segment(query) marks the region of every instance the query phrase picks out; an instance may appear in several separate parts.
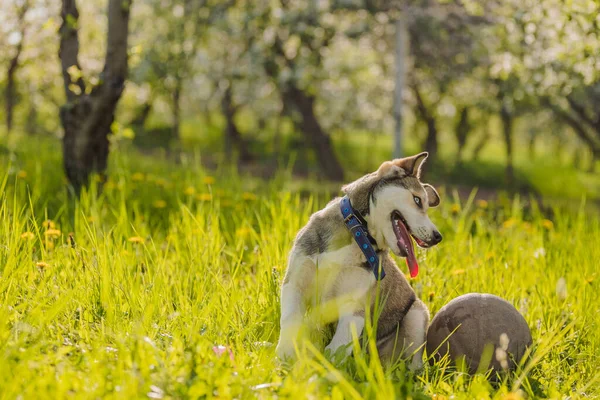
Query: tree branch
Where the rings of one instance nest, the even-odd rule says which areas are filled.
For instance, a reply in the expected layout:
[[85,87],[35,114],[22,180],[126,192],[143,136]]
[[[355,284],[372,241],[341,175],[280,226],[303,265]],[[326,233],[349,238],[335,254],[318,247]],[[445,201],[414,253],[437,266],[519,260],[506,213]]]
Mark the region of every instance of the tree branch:
[[[68,102],[74,101],[78,95],[85,92],[85,85],[82,76],[72,77],[69,71],[74,72],[71,67],[75,66],[79,72],[81,69],[78,60],[79,44],[77,28],[79,15],[75,0],[62,0],[61,16],[63,21],[59,30],[60,40],[59,56],[61,63],[65,92]],[[72,89],[72,84],[79,86],[79,93],[75,93]]]
[[591,137],[589,135],[586,129],[579,121],[566,111],[560,107],[554,104],[548,99],[543,99],[542,102],[562,119],[570,126],[571,126],[578,137],[585,143],[594,151],[598,151],[600,149],[600,145]]

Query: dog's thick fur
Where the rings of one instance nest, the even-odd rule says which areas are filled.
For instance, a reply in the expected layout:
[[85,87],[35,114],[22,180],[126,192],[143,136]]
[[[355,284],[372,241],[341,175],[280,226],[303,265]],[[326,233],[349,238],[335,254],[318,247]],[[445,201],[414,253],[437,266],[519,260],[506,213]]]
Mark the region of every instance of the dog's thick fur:
[[[406,251],[398,246],[391,221],[393,211],[399,211],[407,223],[410,233],[428,247],[440,242],[441,236],[427,215],[427,208],[437,206],[440,200],[435,188],[419,181],[421,166],[427,157],[427,152],[416,156],[384,162],[377,171],[367,175],[343,187],[343,192],[348,195],[354,208],[360,212],[367,222],[369,231],[377,243],[376,248],[386,275],[379,285],[379,297],[383,302],[377,324],[377,347],[380,358],[386,363],[393,363],[400,357],[412,357],[410,367],[414,369],[422,366],[422,349],[429,320],[429,313],[424,303],[418,299],[405,277],[389,254],[390,250],[400,256],[406,256]],[[301,330],[307,308],[333,304],[337,325],[334,336],[326,348],[333,352],[344,346],[347,354],[351,354],[352,328],[360,336],[365,323],[366,306],[375,307],[377,282],[362,253],[344,224],[339,205],[341,198],[335,198],[323,209],[312,215],[307,225],[299,231],[290,254],[288,266],[281,290],[281,331],[276,353],[283,359],[295,357],[295,343]]]

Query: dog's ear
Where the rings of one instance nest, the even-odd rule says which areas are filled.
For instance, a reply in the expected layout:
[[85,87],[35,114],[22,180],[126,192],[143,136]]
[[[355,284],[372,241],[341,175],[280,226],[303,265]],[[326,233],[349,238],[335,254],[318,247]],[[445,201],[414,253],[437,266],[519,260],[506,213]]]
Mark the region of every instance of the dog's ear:
[[429,184],[423,184],[424,189],[427,194],[428,202],[429,207],[437,207],[440,203],[440,198],[438,193],[434,187]]
[[376,173],[379,179],[384,178],[399,177],[403,177],[407,175],[407,171],[399,163],[404,159],[397,159],[390,161],[384,161],[379,168]]
[[393,163],[399,166],[405,170],[407,175],[412,176],[419,178],[421,173],[421,168],[423,164],[428,157],[428,152],[423,152],[416,155],[409,157],[394,160]]

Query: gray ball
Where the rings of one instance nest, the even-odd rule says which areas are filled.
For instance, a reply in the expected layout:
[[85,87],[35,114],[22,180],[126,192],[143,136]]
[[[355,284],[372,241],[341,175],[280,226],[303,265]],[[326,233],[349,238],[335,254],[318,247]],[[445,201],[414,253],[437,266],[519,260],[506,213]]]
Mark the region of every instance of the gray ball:
[[438,360],[448,353],[453,361],[464,358],[470,373],[474,373],[478,370],[483,355],[485,364],[480,370],[486,371],[492,368],[496,371],[515,368],[532,342],[530,330],[523,316],[507,301],[497,296],[489,294],[471,293],[457,297],[440,309],[433,319],[428,330],[426,348],[429,355],[436,353],[433,358]]

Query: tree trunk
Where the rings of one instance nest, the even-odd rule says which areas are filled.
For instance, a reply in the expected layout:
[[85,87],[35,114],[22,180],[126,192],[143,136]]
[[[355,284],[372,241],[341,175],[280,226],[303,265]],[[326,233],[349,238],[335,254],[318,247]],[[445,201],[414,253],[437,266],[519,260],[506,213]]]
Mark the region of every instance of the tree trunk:
[[530,128],[529,135],[528,148],[529,158],[533,160],[535,158],[536,154],[535,144],[537,133],[533,128]]
[[19,67],[19,63],[23,48],[26,32],[26,28],[25,17],[30,5],[29,1],[25,1],[18,12],[17,19],[21,37],[18,44],[17,43],[16,51],[10,62],[7,70],[5,94],[5,102],[6,122],[7,134],[11,133],[13,126],[14,112],[14,108],[16,104],[16,98],[17,94],[16,87],[16,73]]
[[115,110],[123,90],[127,72],[127,45],[129,14],[131,2],[126,0],[110,0],[108,6],[108,20],[107,49],[101,82],[87,93],[85,84],[82,78],[78,61],[79,44],[77,31],[78,13],[75,0],[63,0],[61,13],[63,21],[60,30],[60,44],[59,55],[61,62],[67,103],[61,107],[60,116],[64,130],[63,147],[63,159],[65,171],[68,179],[77,194],[88,183],[90,174],[95,173],[103,174],[106,169],[109,151],[109,142],[108,138],[114,118]]
[[404,48],[405,40],[404,36],[408,34],[408,30],[404,29],[403,19],[399,16],[395,23],[396,27],[396,50],[395,54],[396,76],[396,82],[394,94],[394,118],[395,122],[394,139],[394,158],[401,158],[403,154],[402,147],[402,139],[403,117],[402,113],[403,103],[403,94],[405,70],[405,53]]
[[469,133],[471,129],[471,126],[469,122],[469,115],[468,117],[469,108],[466,106],[461,109],[459,120],[456,126],[455,132],[458,146],[457,150],[456,159],[456,163],[459,164],[462,162],[463,154],[467,139]]
[[477,142],[474,147],[472,155],[472,160],[478,160],[483,149],[489,140],[490,138],[490,132],[489,125],[490,121],[488,120],[486,124],[482,124],[483,128],[483,131]]
[[417,102],[417,111],[421,118],[421,119],[425,121],[427,128],[427,136],[425,142],[425,150],[430,154],[430,159],[434,159],[437,154],[438,148],[438,135],[435,117],[430,112],[424,102],[419,89],[416,83],[413,83],[413,89]]
[[180,101],[181,97],[181,85],[182,85],[180,81],[178,81],[174,89],[172,96],[173,120],[172,130],[173,138],[180,141],[180,123],[181,105]]
[[15,55],[11,60],[7,72],[7,82],[5,90],[5,101],[6,123],[7,133],[10,134],[12,130],[13,126],[13,116],[14,108],[16,100],[16,88],[15,75],[19,64],[19,60],[22,50],[22,40],[17,47],[17,51]]
[[230,159],[233,157],[233,153],[234,147],[238,152],[240,161],[247,162],[251,160],[252,158],[237,126],[235,122],[235,115],[237,111],[237,107],[233,103],[231,84],[229,84],[222,98],[221,104],[222,112],[226,120],[225,135],[225,153],[227,158]]
[[327,179],[334,181],[339,181],[343,180],[344,176],[343,170],[335,154],[331,140],[321,126],[314,111],[314,98],[295,86],[294,84],[288,83],[282,92],[284,102],[295,107],[291,107],[299,113],[300,119],[293,118],[294,122],[305,137],[314,151],[321,170]]
[[[559,106],[554,104],[547,97],[542,101],[546,105],[564,121],[570,126],[579,139],[587,145],[592,153],[592,160],[600,159],[600,140],[595,140],[586,127],[586,125]],[[588,123],[587,126],[592,127],[599,138],[600,138],[600,122],[597,125]],[[593,160],[589,169],[592,171],[595,169],[595,162]]]
[[506,155],[506,179],[508,187],[513,187],[514,183],[513,153],[513,145],[512,141],[513,131],[513,127],[514,119],[512,114],[508,108],[507,104],[503,102],[501,110],[501,116],[503,131],[503,135],[505,143]]
[[149,116],[152,109],[152,99],[143,104],[137,113],[134,117],[129,124],[130,125],[143,130],[146,121]]

